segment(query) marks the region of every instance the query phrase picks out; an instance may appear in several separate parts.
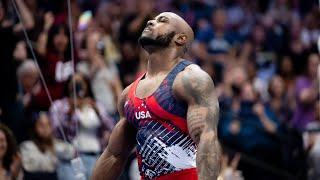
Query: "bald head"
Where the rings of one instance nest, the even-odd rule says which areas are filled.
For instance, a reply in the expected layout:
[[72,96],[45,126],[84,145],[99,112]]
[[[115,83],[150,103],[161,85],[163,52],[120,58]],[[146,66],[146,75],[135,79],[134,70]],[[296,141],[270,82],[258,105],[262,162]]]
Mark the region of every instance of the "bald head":
[[172,18],[172,20],[176,22],[177,33],[183,33],[187,35],[189,41],[193,41],[194,35],[193,36],[193,31],[189,24],[181,17],[179,15],[172,12],[164,12],[160,14],[157,16],[165,15],[163,16],[168,16]]
[[176,33],[180,34],[186,34],[187,38],[187,42],[190,43],[194,40],[194,33],[191,27],[190,26],[183,18],[176,14],[172,12],[164,12],[158,15],[159,16],[166,16],[173,19],[172,20],[175,22],[176,29]]
[[139,38],[139,42],[142,47],[149,52],[155,52],[156,50],[160,50],[170,48],[176,49],[179,54],[186,52],[194,38],[194,34],[192,29],[186,21],[178,15],[174,13],[170,12],[163,12],[158,15],[153,19],[149,20],[146,27],[142,33],[141,37]]

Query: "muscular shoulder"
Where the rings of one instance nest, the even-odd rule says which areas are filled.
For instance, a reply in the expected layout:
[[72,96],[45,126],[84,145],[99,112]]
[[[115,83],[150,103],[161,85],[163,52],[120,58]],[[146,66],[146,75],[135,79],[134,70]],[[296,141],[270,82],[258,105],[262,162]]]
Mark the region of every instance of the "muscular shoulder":
[[212,80],[210,76],[203,70],[197,65],[193,64],[192,64],[188,66],[182,71],[177,75],[177,79],[188,80],[194,80],[210,82],[212,83]]
[[118,105],[118,110],[121,116],[122,113],[123,115],[123,109],[125,102],[127,98],[127,96],[131,87],[132,87],[132,84],[131,84],[125,88],[122,92],[118,100],[118,104],[117,107]]
[[200,100],[205,96],[210,96],[213,92],[214,86],[213,81],[209,75],[197,65],[192,64],[186,67],[183,71],[178,74],[174,82],[173,87],[174,94],[179,98],[181,98],[185,101],[191,103],[200,103]]

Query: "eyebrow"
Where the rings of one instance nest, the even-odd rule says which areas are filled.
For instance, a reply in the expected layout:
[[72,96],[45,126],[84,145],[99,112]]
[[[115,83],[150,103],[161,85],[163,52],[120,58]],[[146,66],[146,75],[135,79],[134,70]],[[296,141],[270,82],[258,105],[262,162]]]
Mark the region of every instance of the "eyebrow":
[[156,19],[158,22],[159,20],[164,18],[166,20],[164,21],[169,21],[169,18],[165,16],[161,15],[163,16],[160,16],[157,18]]

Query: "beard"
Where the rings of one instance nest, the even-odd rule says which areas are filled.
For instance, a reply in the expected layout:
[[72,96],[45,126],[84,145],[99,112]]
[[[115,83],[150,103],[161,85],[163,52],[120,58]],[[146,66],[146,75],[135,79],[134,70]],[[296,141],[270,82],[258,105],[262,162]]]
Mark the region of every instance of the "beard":
[[173,38],[176,33],[174,31],[172,32],[157,36],[156,38],[146,37],[147,36],[142,36],[138,39],[138,43],[142,46],[142,48],[146,49],[146,50],[150,48],[154,49],[154,48],[158,49],[159,48],[165,48],[169,46]]

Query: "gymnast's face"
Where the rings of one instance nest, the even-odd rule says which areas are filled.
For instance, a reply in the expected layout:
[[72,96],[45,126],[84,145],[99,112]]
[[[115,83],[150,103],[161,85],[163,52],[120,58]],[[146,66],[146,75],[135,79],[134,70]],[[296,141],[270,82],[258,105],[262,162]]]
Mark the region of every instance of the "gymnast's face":
[[139,42],[142,47],[152,46],[163,47],[168,47],[172,41],[172,40],[175,35],[176,34],[174,30],[173,19],[168,13],[161,13],[153,19],[148,21],[147,25],[146,26],[139,39]]

